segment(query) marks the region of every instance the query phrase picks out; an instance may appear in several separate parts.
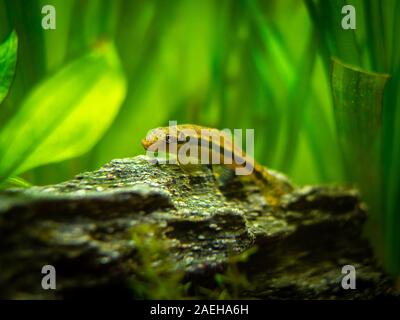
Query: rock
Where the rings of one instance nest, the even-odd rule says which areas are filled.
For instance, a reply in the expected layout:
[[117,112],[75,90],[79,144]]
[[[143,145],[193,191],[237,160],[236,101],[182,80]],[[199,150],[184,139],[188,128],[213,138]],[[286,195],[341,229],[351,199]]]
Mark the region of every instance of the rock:
[[[279,198],[279,205],[272,205],[266,201],[257,185],[250,180],[237,177],[227,184],[221,185],[207,166],[195,175],[188,175],[175,164],[150,164],[145,155],[134,158],[115,160],[96,171],[80,174],[73,180],[54,185],[11,190],[0,193],[0,297],[5,298],[45,298],[54,299],[91,296],[166,298],[180,298],[182,294],[206,298],[218,298],[222,297],[276,299],[294,298],[299,299],[365,299],[383,297],[398,297],[389,279],[375,262],[368,244],[361,236],[366,211],[355,190],[320,186],[297,188]],[[355,266],[357,273],[357,290],[343,290],[341,267],[348,264]],[[43,290],[41,286],[43,265],[53,265],[57,272],[57,290]],[[275,174],[276,179],[287,179],[279,174]]]

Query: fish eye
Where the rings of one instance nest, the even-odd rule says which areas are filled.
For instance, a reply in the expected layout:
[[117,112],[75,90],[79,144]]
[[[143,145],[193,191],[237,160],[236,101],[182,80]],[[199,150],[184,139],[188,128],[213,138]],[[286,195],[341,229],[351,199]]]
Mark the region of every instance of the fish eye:
[[178,142],[181,143],[188,142],[189,138],[190,137],[186,135],[182,132],[179,132],[178,138]]
[[174,140],[174,136],[167,134],[166,133],[165,138],[166,143],[173,143],[175,139]]

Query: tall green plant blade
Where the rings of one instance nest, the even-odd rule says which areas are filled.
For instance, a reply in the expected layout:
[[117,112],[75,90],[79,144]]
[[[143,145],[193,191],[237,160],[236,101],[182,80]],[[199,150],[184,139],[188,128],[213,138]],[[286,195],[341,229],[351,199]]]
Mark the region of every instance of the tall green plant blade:
[[17,58],[17,53],[18,41],[17,36],[14,30],[9,36],[4,42],[5,43],[0,44],[0,104],[7,95],[12,82],[14,76]]
[[33,186],[29,182],[19,177],[11,177],[6,180],[5,183],[1,184],[0,186],[0,190],[4,190],[12,188],[27,188]]
[[331,83],[333,93],[335,112],[335,117],[339,139],[343,155],[345,168],[351,180],[358,183],[373,211],[380,210],[380,200],[378,196],[381,189],[380,153],[381,143],[381,131],[383,96],[385,86],[389,75],[366,72],[344,64],[339,61],[334,59],[332,65]]
[[0,181],[10,176],[44,164],[63,160],[80,155],[92,148],[112,122],[119,109],[121,103],[125,96],[126,84],[114,46],[108,43],[101,43],[90,53],[76,60],[52,76],[46,79],[31,91],[18,111],[0,132]]

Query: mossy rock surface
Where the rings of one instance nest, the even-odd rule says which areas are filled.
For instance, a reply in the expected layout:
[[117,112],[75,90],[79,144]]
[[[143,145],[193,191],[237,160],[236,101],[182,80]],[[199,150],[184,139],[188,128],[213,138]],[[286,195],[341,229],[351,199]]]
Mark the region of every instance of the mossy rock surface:
[[[144,155],[133,158],[115,160],[96,171],[80,174],[73,180],[54,185],[11,190],[0,194],[0,295],[4,298],[63,298],[92,296],[135,297],[138,291],[135,287],[139,282],[147,291],[156,290],[144,282],[159,281],[153,277],[169,277],[170,273],[183,274],[178,283],[190,283],[187,295],[196,295],[218,289],[219,284],[215,280],[217,274],[224,274],[235,257],[256,248],[249,258],[237,263],[237,268],[247,281],[247,285],[235,289],[231,281],[226,287],[228,297],[275,299],[295,298],[300,299],[364,299],[396,296],[391,283],[373,258],[369,245],[361,236],[367,213],[355,190],[336,187],[316,186],[297,188],[278,199],[278,205],[268,203],[256,184],[247,179],[236,178],[222,185],[207,166],[192,176],[183,172],[179,166],[168,164],[151,164]],[[348,264],[355,266],[357,273],[357,290],[344,290],[341,286],[341,267]],[[43,290],[41,286],[41,270],[44,265],[53,265],[57,271],[57,290]],[[277,180],[287,183],[281,174],[273,173]],[[146,291],[142,297],[161,297]],[[150,258],[142,259],[147,250]],[[168,266],[170,270],[162,269],[158,266]],[[163,270],[156,274],[151,270]]]

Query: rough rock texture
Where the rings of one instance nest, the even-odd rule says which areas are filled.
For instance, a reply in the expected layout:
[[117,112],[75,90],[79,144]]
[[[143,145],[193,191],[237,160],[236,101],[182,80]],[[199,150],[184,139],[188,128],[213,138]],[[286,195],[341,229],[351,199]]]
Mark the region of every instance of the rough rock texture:
[[[0,296],[4,298],[61,298],[93,296],[132,297],[132,285],[141,272],[138,263],[141,240],[133,235],[139,226],[151,226],[148,236],[155,240],[168,243],[168,249],[153,265],[165,263],[166,258],[184,277],[181,282],[191,281],[193,293],[200,287],[215,288],[214,274],[225,272],[231,258],[255,246],[258,250],[238,265],[242,273],[247,275],[250,284],[238,293],[242,298],[284,299],[288,298],[303,299],[327,298],[332,299],[363,299],[396,296],[388,279],[374,261],[368,243],[360,237],[366,213],[355,190],[317,186],[299,188],[283,196],[279,206],[269,206],[257,186],[250,181],[237,178],[226,184],[219,183],[208,167],[192,176],[184,173],[179,166],[167,164],[150,164],[145,156],[134,158],[115,160],[96,171],[81,174],[73,180],[55,185],[3,192],[0,197]],[[57,290],[42,290],[41,285],[41,267],[49,264],[55,266],[57,271]],[[357,273],[357,290],[343,290],[341,286],[341,267],[348,264],[355,266]]]

